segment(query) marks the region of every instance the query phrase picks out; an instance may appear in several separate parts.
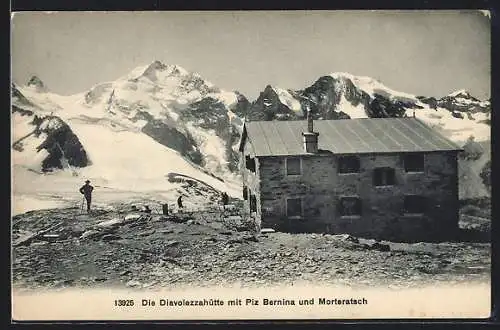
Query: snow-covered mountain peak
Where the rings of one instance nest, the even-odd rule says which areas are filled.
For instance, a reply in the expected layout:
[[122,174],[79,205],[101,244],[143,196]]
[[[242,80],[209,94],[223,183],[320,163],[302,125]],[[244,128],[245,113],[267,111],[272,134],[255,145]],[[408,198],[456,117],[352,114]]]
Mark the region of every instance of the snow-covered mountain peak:
[[398,99],[409,100],[417,102],[417,99],[415,95],[407,93],[397,91],[387,86],[380,81],[371,77],[365,76],[356,76],[349,73],[343,72],[335,72],[330,74],[330,76],[339,81],[343,81],[348,84],[349,80],[355,87],[373,97],[377,94],[391,99]]
[[221,91],[212,83],[203,78],[201,75],[195,72],[191,72],[178,65],[172,64],[165,64],[160,61],[156,60],[146,66],[141,66],[134,69],[128,74],[120,79],[118,80],[121,82],[143,83],[147,85],[154,84],[156,92],[162,89],[169,91],[175,91],[176,96],[193,92],[199,93],[200,95],[204,96],[210,93],[217,93]]
[[373,89],[390,89],[379,81],[371,77],[365,76],[358,76],[345,72],[334,72],[329,74],[330,76],[340,82],[344,82],[351,81],[355,85],[360,88],[364,89],[365,88],[370,90]]
[[165,64],[158,60],[154,60],[149,66],[151,68],[159,70],[164,70],[169,67]]
[[381,85],[381,82],[371,77],[365,76],[357,76],[350,73],[344,72],[332,72],[334,73],[330,73],[330,76],[336,79],[350,79],[351,81],[367,85]]
[[438,104],[450,108],[464,112],[476,113],[478,112],[489,113],[491,110],[490,100],[486,100],[482,101],[471,95],[469,91],[463,89],[454,92],[438,100]]
[[[230,105],[237,101],[234,93],[226,92],[220,89],[197,73],[189,71],[178,65],[172,64],[165,64],[161,61],[155,60],[148,65],[136,67],[127,74],[113,81],[100,83],[92,87],[89,91],[85,93],[84,102],[87,106],[99,105],[107,108],[112,99],[130,109],[140,107],[150,108],[153,103],[158,103],[162,105],[154,108],[160,111],[163,106],[165,106],[174,101],[180,105],[186,105],[200,100],[205,97],[210,97],[218,99],[228,105]],[[125,105],[124,102],[129,104]]]
[[466,104],[479,103],[482,105],[480,106],[485,106],[490,102],[486,101],[481,101],[477,98],[473,96],[472,96],[470,92],[464,89],[462,89],[451,93],[443,98],[444,99],[454,99],[458,102]]
[[469,91],[468,91],[464,89],[460,89],[462,90],[458,90],[447,95],[451,97],[471,98],[473,98],[472,97]]
[[153,82],[165,80],[169,77],[180,77],[189,75],[189,72],[183,68],[177,65],[168,65],[161,62],[155,59],[151,64],[147,66],[145,70],[143,71],[142,76],[147,78]]
[[29,80],[26,85],[26,86],[35,90],[38,92],[47,92],[48,90],[44,83],[43,82],[38,76],[34,75],[29,79]]

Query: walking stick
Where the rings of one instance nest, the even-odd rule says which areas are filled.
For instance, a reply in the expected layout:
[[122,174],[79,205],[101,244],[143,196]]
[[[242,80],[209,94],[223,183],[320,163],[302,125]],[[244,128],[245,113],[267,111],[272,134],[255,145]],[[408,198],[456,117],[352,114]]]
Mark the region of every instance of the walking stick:
[[81,210],[80,208],[81,212],[82,214],[84,209],[84,204],[85,198],[83,195],[82,197]]

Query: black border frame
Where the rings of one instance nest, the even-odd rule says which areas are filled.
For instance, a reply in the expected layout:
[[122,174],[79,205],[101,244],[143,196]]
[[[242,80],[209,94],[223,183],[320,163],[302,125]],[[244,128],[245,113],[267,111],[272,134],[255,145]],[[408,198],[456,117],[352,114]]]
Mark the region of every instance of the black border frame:
[[[500,57],[498,49],[500,11],[496,0],[419,0],[407,0],[403,1],[391,0],[380,0],[373,2],[366,0],[357,1],[339,0],[332,2],[312,0],[308,1],[248,1],[244,3],[239,1],[205,1],[155,0],[126,0],[120,1],[102,0],[44,0],[12,0],[8,13],[19,11],[109,11],[194,10],[330,10],[352,9],[359,10],[387,9],[430,10],[461,9],[467,10],[482,9],[491,10],[491,97],[492,109],[499,104],[499,94],[497,61]],[[343,327],[366,326],[373,328],[402,326],[419,327],[436,327],[440,329],[444,327],[468,326],[487,327],[498,325],[500,317],[500,282],[498,274],[498,249],[500,235],[498,221],[494,220],[498,214],[499,206],[492,202],[492,259],[491,270],[492,300],[490,319],[369,319],[357,320],[347,319],[325,320],[269,320],[171,321],[162,320],[140,321],[16,321],[12,319],[12,312],[10,260],[10,220],[8,227],[4,232],[8,235],[4,241],[9,245],[5,251],[9,264],[8,283],[9,292],[8,313],[11,324],[18,325],[58,325],[74,327],[79,325],[95,327],[105,325],[146,325],[150,326],[199,325],[211,326],[215,325],[226,326],[248,325],[297,327],[298,326],[339,326]],[[5,63],[9,79],[6,91],[8,109],[10,107],[10,52]],[[496,161],[496,134],[492,128],[491,142],[492,146],[492,169]],[[7,180],[8,194],[11,195],[11,167],[9,162],[8,169],[1,173],[9,173]],[[496,176],[492,173],[492,197],[495,196],[496,187],[495,180]],[[2,131],[7,135],[3,141],[10,141],[10,125]],[[7,33],[8,46],[10,50],[10,19],[9,26],[2,30]],[[497,125],[498,117],[492,110],[493,128]],[[10,197],[8,207],[4,208],[8,213],[5,219],[10,219]],[[2,123],[10,123],[10,116]],[[8,148],[3,150],[10,150],[10,142]]]

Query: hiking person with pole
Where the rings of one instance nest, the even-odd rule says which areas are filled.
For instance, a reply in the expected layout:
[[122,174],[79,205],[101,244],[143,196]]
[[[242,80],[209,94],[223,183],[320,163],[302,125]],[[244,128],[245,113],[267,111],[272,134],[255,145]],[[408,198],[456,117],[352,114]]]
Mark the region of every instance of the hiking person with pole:
[[84,185],[79,189],[80,193],[84,195],[84,197],[86,200],[87,208],[87,212],[90,212],[92,194],[94,187],[90,185],[90,181],[88,180],[86,180]]
[[222,207],[223,205],[223,210],[227,209],[226,208],[226,204],[227,205],[229,201],[229,197],[226,192],[223,192],[221,197]]
[[178,197],[177,202],[178,208],[180,212],[183,208],[182,199],[182,195]]

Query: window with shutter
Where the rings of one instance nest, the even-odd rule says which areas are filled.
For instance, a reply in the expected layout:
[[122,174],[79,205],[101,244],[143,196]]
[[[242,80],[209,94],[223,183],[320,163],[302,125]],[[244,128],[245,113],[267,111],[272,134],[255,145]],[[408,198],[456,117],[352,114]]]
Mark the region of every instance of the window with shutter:
[[417,195],[408,195],[404,197],[404,213],[407,214],[421,214],[425,213],[426,209],[426,206],[427,202],[425,197]]
[[302,215],[302,200],[299,198],[291,198],[286,200],[286,211],[287,217],[301,217]]
[[339,212],[341,216],[352,216],[361,215],[361,200],[357,197],[343,197],[340,199]]
[[360,160],[358,156],[343,156],[338,158],[338,172],[342,174],[353,173],[359,173],[360,171]]
[[404,155],[404,167],[406,172],[424,172],[424,167],[425,159],[424,154],[416,153],[412,153],[410,154]]
[[300,175],[301,173],[301,159],[298,157],[287,157],[286,160],[286,171],[287,175]]
[[391,186],[395,184],[395,170],[392,168],[375,168],[373,174],[373,182],[375,186]]

